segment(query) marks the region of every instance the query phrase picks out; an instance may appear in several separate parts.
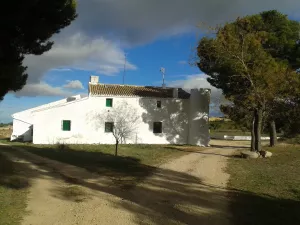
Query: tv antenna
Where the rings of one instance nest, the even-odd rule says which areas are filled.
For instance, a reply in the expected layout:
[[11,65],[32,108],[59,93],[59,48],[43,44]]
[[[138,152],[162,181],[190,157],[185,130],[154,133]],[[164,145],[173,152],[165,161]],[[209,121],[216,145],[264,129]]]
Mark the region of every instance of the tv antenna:
[[163,82],[162,87],[164,88],[166,86],[165,83],[165,68],[161,67],[160,70],[160,71],[162,74]]

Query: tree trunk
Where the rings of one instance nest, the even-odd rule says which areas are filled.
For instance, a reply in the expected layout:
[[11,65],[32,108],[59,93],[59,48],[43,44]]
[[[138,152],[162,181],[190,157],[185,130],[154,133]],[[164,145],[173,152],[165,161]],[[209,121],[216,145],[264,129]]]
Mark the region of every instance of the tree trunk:
[[274,120],[271,120],[269,125],[270,133],[270,147],[274,147],[277,143],[277,136],[276,129],[276,125]]
[[255,129],[254,127],[255,131],[254,131],[255,133],[255,150],[257,151],[261,151],[261,137],[262,121],[262,110],[263,109],[259,108],[255,110]]
[[115,148],[115,156],[119,155],[118,154],[118,147],[119,141],[116,141]]
[[255,111],[253,114],[253,117],[251,129],[251,151],[255,151]]

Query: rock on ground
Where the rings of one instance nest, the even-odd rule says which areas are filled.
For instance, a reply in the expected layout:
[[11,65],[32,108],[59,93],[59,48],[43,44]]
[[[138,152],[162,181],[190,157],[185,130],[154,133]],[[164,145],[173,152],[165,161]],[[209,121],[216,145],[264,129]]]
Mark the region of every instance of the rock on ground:
[[267,158],[272,157],[273,153],[272,155],[272,152],[266,151],[261,151],[260,154],[262,157]]
[[248,158],[255,159],[259,157],[259,154],[255,152],[249,151],[243,151],[242,153],[241,151],[241,156],[244,158]]

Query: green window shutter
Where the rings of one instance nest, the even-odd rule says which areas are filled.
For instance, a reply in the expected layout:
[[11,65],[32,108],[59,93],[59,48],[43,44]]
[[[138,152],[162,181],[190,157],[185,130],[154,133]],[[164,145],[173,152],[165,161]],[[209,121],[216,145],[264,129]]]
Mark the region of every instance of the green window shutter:
[[162,122],[154,122],[153,125],[153,133],[162,133]]
[[112,107],[113,103],[113,99],[106,99],[106,107]]
[[62,123],[62,130],[65,131],[71,131],[71,121],[69,120],[63,120]]
[[113,132],[114,123],[112,122],[105,122],[105,131],[106,133],[110,133]]

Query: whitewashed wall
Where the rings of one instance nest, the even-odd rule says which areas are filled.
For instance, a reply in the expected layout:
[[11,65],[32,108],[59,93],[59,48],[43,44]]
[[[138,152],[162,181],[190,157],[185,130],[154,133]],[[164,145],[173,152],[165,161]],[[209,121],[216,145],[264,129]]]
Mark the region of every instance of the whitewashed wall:
[[[133,107],[141,117],[135,134],[125,143],[150,144],[183,144],[202,145],[207,146],[209,142],[208,122],[209,106],[209,96],[204,89],[195,90],[191,91],[191,98],[187,100],[177,99],[172,98],[168,99],[113,97],[113,106],[125,101]],[[13,136],[24,135],[24,141],[32,141],[31,124],[34,124],[33,129],[33,143],[38,144],[45,144],[68,143],[77,144],[81,143],[88,144],[115,144],[113,134],[104,132],[104,122],[99,125],[93,116],[93,112],[106,112],[112,108],[106,107],[106,99],[111,97],[88,97],[90,98],[78,99],[73,102],[55,105],[51,105],[48,109],[40,108],[16,114],[20,120],[13,120]],[[162,134],[153,134],[153,122],[162,122]],[[62,120],[71,120],[71,131],[62,131]],[[157,108],[156,104],[159,99],[162,103],[162,108]]]
[[[47,108],[51,108],[51,107],[63,104],[67,102],[67,99],[64,99],[56,101],[46,104],[33,108],[23,111],[16,113],[12,115],[13,119],[13,131],[11,137],[11,141],[18,140],[28,141],[29,142],[33,140],[32,131],[32,126],[34,122],[34,115],[32,112],[37,110],[41,110]],[[71,96],[76,99],[77,99],[81,98],[80,94],[75,96]]]
[[208,89],[192,89],[191,92],[189,112],[189,137],[188,144],[202,146],[208,146],[210,141],[209,136],[209,112],[210,94],[210,90]]
[[[104,123],[99,126],[94,119],[93,115],[93,111],[102,112],[111,108],[106,107],[106,97],[91,97],[89,98],[80,100],[46,110],[39,111],[35,113],[34,130],[33,143],[38,144],[72,143],[89,143],[114,144],[115,142],[112,133],[104,133]],[[125,100],[129,104],[136,108],[138,113],[141,117],[139,123],[136,133],[127,143],[163,144],[173,143],[180,144],[186,144],[188,141],[188,120],[189,100],[173,99],[134,98],[115,97],[113,100],[113,106]],[[153,122],[162,122],[163,134],[153,134]],[[61,131],[61,120],[71,120],[71,131]],[[162,108],[157,108],[156,105],[157,100],[161,100],[162,104]]]
[[[11,136],[11,141],[18,140],[19,140],[23,141],[28,142],[32,141],[32,124],[29,123],[19,119],[13,119],[13,132]],[[27,120],[28,117],[23,118],[26,120]]]

